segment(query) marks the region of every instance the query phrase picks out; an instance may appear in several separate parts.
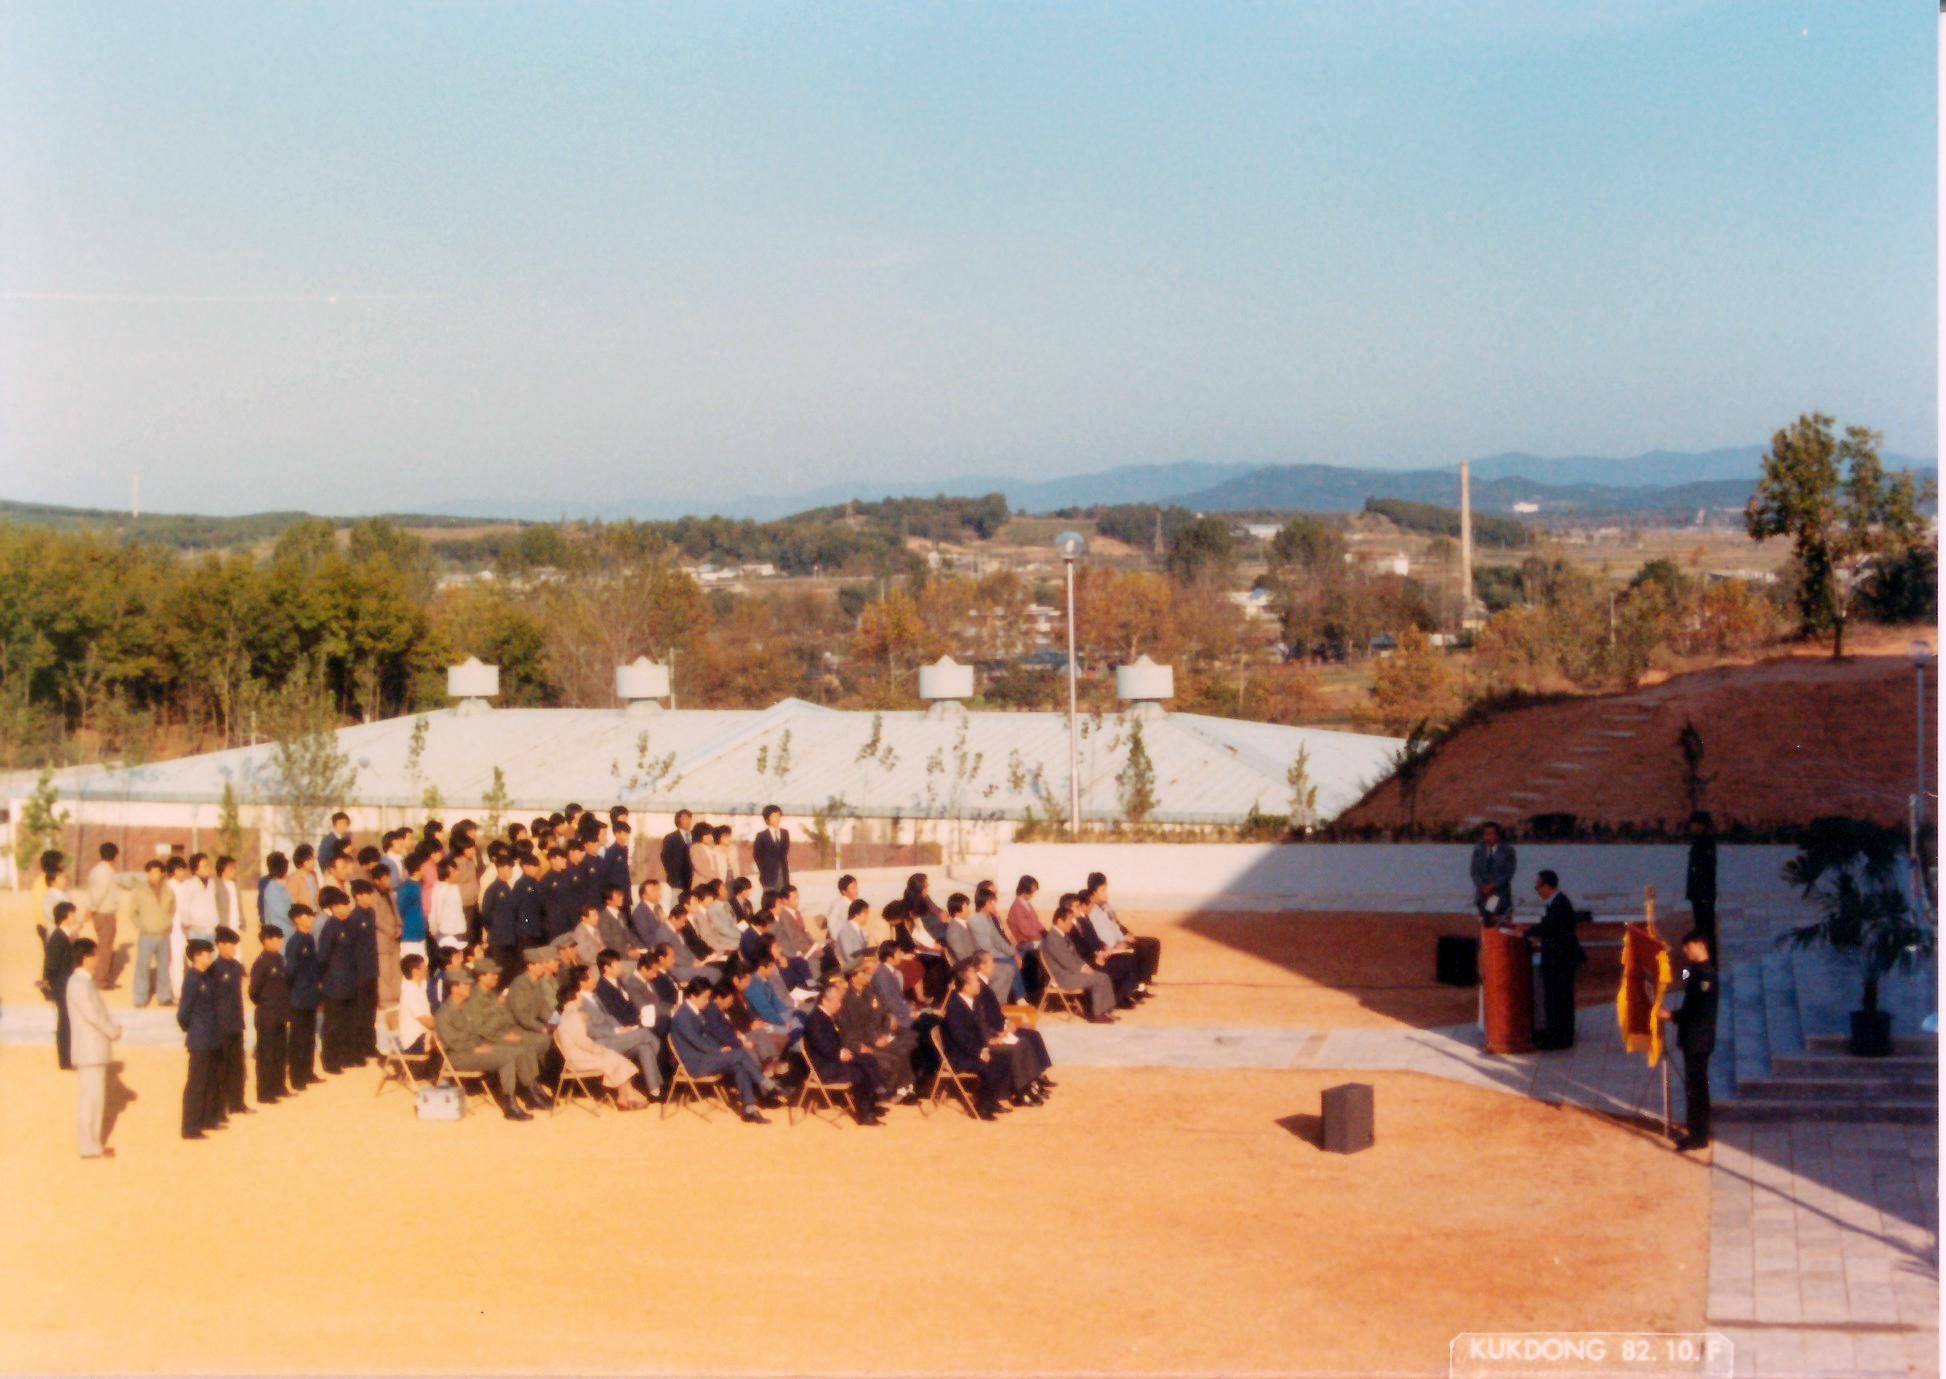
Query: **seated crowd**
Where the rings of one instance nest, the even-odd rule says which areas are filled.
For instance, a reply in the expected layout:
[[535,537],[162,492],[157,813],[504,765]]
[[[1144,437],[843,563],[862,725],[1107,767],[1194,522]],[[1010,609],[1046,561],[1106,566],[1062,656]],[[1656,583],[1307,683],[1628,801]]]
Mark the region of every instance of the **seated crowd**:
[[625,1110],[642,1107],[692,1078],[719,1088],[752,1123],[812,1080],[865,1126],[947,1073],[981,1120],[1044,1102],[1054,1086],[1045,1041],[1006,1007],[1044,1002],[1050,987],[1096,1022],[1147,998],[1159,958],[1159,941],[1131,933],[1115,914],[1101,873],[1040,918],[1035,879],[1022,877],[1004,914],[992,881],[936,901],[922,872],[876,914],[847,874],[824,912],[805,908],[788,877],[788,840],[771,808],[756,851],[764,888],[742,874],[728,828],[690,823],[685,810],[661,850],[664,876],[634,883],[626,808],[602,815],[572,807],[483,841],[473,823],[388,832],[377,847],[353,848],[345,815],[300,867],[272,853],[260,891],[263,949],[247,976],[235,956],[238,932],[226,923],[186,940],[178,1017],[191,1053],[181,1132],[197,1139],[243,1105],[243,994],[255,1004],[257,1102],[270,1104],[327,1076],[398,1054],[420,1075],[482,1074],[508,1119],[529,1120],[560,1075],[602,1083]]

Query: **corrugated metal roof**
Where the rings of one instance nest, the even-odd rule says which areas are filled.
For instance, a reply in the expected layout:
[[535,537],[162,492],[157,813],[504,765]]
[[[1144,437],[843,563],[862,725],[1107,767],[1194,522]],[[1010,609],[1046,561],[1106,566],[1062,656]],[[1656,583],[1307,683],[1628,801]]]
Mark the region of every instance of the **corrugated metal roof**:
[[[750,813],[773,801],[791,815],[807,815],[840,799],[849,814],[865,817],[1018,818],[1030,809],[1043,818],[1067,811],[1068,728],[1064,713],[944,710],[898,712],[840,711],[787,699],[765,710],[494,709],[472,713],[449,709],[340,729],[337,740],[358,771],[348,803],[412,807],[434,786],[448,807],[477,808],[498,766],[515,810],[552,808],[571,798],[593,805],[619,799],[651,812],[683,805],[709,814]],[[1156,822],[1228,823],[1257,809],[1273,816],[1289,810],[1288,769],[1304,747],[1321,817],[1332,818],[1388,770],[1397,739],[1182,714],[1143,716],[1143,741],[1155,772]],[[96,800],[215,802],[228,782],[245,803],[272,795],[272,748],[267,744],[134,767],[93,771],[63,784],[64,797]],[[1081,719],[1082,816],[1113,821],[1124,816],[1118,777],[1127,764],[1134,716],[1110,713]],[[415,771],[409,757],[418,719],[427,727]]]

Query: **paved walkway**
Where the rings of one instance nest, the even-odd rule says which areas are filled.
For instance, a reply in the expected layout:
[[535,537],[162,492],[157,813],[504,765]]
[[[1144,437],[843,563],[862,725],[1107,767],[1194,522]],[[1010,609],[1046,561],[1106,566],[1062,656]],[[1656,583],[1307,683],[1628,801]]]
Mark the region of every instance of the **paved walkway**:
[[1935,1126],[1799,1122],[1784,1124],[1740,1124],[1723,1127],[1714,1151],[1707,1323],[1736,1344],[1738,1375],[1854,1377],[1939,1373],[1937,1213],[1938,1139]]

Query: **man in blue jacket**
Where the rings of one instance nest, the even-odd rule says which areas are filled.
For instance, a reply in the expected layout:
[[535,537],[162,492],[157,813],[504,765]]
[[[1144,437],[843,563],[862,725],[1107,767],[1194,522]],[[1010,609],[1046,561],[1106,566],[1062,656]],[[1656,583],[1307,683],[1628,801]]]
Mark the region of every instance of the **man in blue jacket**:
[[204,1139],[206,1131],[225,1125],[219,1064],[222,1044],[216,991],[206,976],[215,956],[214,944],[202,939],[191,939],[186,946],[183,988],[177,1008],[177,1022],[185,1033],[189,1060],[182,1107],[181,1133],[184,1140]]
[[675,1055],[686,1071],[695,1076],[728,1075],[733,1081],[739,1097],[741,1119],[751,1123],[769,1123],[758,1107],[763,1076],[754,1055],[733,1041],[727,1041],[712,1031],[707,1013],[712,1005],[713,984],[705,977],[692,978],[671,1021],[670,1041]]
[[322,1003],[322,1064],[325,1074],[337,1074],[353,1064],[355,1057],[352,1034],[358,990],[357,955],[349,921],[352,910],[349,896],[337,887],[325,887],[320,894],[320,904],[327,916],[319,931],[317,945]]
[[321,1001],[321,974],[316,939],[311,931],[316,917],[311,908],[300,903],[292,906],[289,916],[294,931],[287,943],[284,958],[290,989],[290,1015],[287,1058],[289,1085],[292,1091],[300,1091],[319,1079],[315,1069],[315,1054],[318,1009]]

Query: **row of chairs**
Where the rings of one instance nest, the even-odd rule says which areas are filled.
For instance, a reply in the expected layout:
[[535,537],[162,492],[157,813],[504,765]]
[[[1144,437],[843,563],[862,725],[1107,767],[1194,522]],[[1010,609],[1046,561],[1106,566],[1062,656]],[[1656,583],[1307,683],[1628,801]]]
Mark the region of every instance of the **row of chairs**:
[[[413,1094],[443,1082],[459,1087],[463,1112],[477,1100],[493,1105],[489,1070],[455,1068],[436,1032],[427,1031],[429,1053],[421,1058],[437,1065],[421,1073],[393,1038],[383,1038],[375,1097],[395,1085]],[[675,1058],[658,1117],[662,1119],[683,1108],[706,1119],[718,1108],[735,1111],[730,1083],[723,1074],[693,1074]],[[927,1116],[943,1102],[956,1101],[969,1117],[977,1118],[977,1074],[955,1072],[946,1057],[940,1026],[934,1025],[928,1033],[938,1061],[929,1091],[919,1102],[922,1114]],[[786,1111],[790,1122],[832,1114],[832,1124],[840,1124],[851,1110],[849,1088],[824,1082],[809,1060],[799,1055],[804,1079]],[[550,1117],[571,1101],[598,1117],[603,1107],[620,1110],[616,1096],[597,1073],[571,1071],[563,1054],[557,1060]]]

